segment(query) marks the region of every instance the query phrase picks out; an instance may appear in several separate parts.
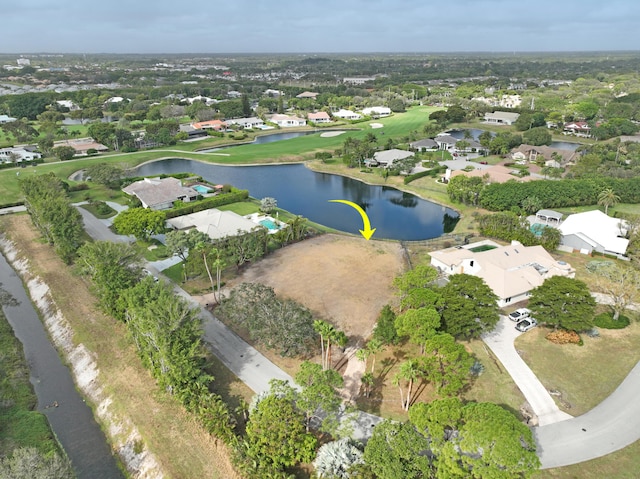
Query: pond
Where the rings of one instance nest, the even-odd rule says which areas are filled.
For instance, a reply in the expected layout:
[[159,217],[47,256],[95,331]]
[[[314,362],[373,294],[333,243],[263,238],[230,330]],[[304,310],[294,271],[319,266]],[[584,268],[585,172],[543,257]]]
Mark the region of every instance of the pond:
[[370,220],[372,228],[376,228],[373,239],[420,240],[434,238],[451,231],[460,217],[456,211],[391,187],[367,184],[347,177],[311,171],[302,164],[247,166],[223,166],[182,159],[170,159],[148,163],[137,168],[134,174],[148,176],[166,173],[191,172],[201,176],[213,184],[229,184],[247,190],[253,198],[274,197],[279,207],[318,223],[334,229],[359,235],[359,230],[363,228],[363,220],[355,209],[343,204],[328,202],[337,199],[352,201],[364,209]]
[[[260,136],[256,137],[250,144],[254,145],[257,144],[263,144],[295,138],[319,133],[315,131],[305,131],[301,132],[299,131],[297,132],[277,133]],[[243,143],[238,143],[240,144],[235,144],[206,149],[198,150],[200,152],[212,152],[227,148],[235,147],[240,145]]]
[[70,460],[79,479],[120,479],[124,477],[118,466],[103,432],[95,420],[91,409],[77,390],[68,367],[63,364],[25,290],[22,281],[0,253],[0,282],[5,290],[20,303],[16,306],[4,306],[3,309],[9,323],[23,346],[25,356],[30,369],[30,379],[38,399],[38,410],[46,415],[52,429]]
[[[477,141],[480,134],[486,130],[476,129],[460,129],[458,130],[453,130],[447,131],[447,134],[457,139],[464,139],[465,133],[468,130],[471,134],[473,139]],[[549,146],[552,148],[574,151],[581,145],[580,143],[563,141],[553,141]]]

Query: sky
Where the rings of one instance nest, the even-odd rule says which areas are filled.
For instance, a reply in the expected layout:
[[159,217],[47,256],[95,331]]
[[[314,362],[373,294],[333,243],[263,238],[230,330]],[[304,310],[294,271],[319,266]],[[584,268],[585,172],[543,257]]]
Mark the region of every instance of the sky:
[[640,50],[640,2],[635,0],[325,0],[205,0],[186,2],[165,0],[3,0],[1,9],[2,33],[0,40],[0,53],[245,53],[436,52],[515,52]]

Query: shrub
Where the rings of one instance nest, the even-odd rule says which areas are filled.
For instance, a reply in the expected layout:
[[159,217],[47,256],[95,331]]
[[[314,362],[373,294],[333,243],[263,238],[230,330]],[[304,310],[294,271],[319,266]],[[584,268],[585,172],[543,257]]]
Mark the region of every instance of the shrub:
[[614,321],[612,314],[606,312],[596,316],[594,319],[594,324],[599,327],[605,329],[622,329],[626,327],[630,324],[629,318],[621,314],[618,319]]
[[580,344],[582,341],[579,335],[574,331],[564,330],[560,329],[562,330],[553,331],[549,333],[544,337],[548,340],[555,344]]
[[68,192],[69,191],[70,192],[87,190],[89,189],[89,185],[86,183],[80,183],[73,185],[69,186]]

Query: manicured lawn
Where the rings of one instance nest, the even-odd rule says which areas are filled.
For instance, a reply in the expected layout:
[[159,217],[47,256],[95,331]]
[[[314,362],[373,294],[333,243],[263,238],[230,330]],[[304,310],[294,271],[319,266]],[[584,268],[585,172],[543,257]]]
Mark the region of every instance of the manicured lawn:
[[89,204],[81,205],[81,207],[88,211],[98,219],[104,219],[112,217],[118,213],[113,209],[104,203],[100,203],[101,206],[95,203],[91,203]]
[[600,338],[590,338],[586,335],[582,335],[584,345],[556,345],[545,339],[544,335],[550,331],[543,327],[538,327],[518,337],[515,343],[516,348],[522,352],[522,357],[547,389],[556,389],[562,393],[562,401],[557,401],[561,408],[573,416],[581,415],[593,408],[613,392],[640,359],[640,324],[636,320],[628,327],[621,330],[611,330],[599,329]]
[[148,261],[155,261],[167,258],[169,255],[166,248],[162,243],[155,239],[152,239],[148,242],[142,241],[140,240],[136,241],[135,246],[141,255]]

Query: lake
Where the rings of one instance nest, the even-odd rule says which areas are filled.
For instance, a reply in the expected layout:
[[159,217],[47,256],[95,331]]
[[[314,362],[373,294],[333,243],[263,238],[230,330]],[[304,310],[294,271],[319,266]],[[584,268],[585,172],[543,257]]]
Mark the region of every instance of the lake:
[[253,145],[258,144],[263,144],[290,139],[313,134],[320,134],[316,131],[297,131],[299,132],[275,133],[256,137],[254,140],[248,143],[241,143],[221,146],[213,148],[203,149],[197,151],[202,152],[214,152],[222,149],[240,146],[243,144],[249,144]]
[[253,198],[274,197],[279,207],[315,222],[337,230],[358,235],[363,226],[362,218],[355,209],[343,204],[328,202],[335,199],[349,200],[361,206],[369,217],[372,228],[376,228],[373,239],[420,240],[435,238],[452,230],[459,216],[456,211],[391,187],[376,185],[368,185],[360,181],[337,175],[314,172],[301,164],[246,166],[223,166],[182,159],[167,159],[144,164],[135,170],[135,175],[150,176],[165,173],[192,172],[215,184],[229,184],[242,189],[247,189]]
[[[465,131],[469,131],[471,134],[473,139],[477,141],[480,134],[486,130],[476,129],[461,129],[459,130],[453,130],[446,132],[451,136],[457,139],[464,139]],[[580,143],[563,141],[552,141],[549,147],[559,149],[574,151],[582,145]]]

